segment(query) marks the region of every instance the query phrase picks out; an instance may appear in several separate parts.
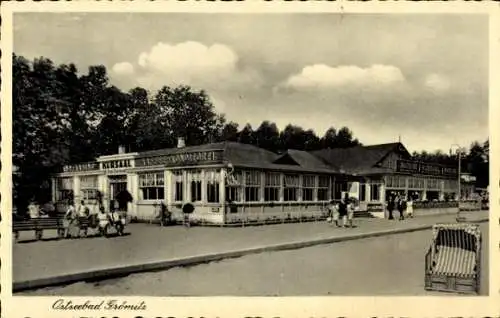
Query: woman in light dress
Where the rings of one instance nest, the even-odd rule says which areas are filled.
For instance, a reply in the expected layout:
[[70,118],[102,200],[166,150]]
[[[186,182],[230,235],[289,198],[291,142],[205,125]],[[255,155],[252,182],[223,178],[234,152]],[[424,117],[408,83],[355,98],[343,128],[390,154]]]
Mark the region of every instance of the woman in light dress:
[[414,214],[413,213],[413,200],[411,196],[410,196],[406,204],[406,213],[407,217],[412,218],[413,218]]
[[68,204],[68,208],[65,214],[63,221],[64,233],[64,237],[67,238],[71,237],[73,233],[77,230],[78,226],[77,221],[77,215],[75,207],[73,203],[74,202],[69,201]]

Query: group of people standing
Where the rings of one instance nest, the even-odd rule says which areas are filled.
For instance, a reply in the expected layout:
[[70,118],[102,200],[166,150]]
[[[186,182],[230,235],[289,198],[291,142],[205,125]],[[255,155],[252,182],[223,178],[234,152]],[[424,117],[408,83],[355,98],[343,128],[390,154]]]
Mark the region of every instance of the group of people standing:
[[328,222],[333,223],[338,227],[353,227],[353,221],[355,208],[355,204],[354,200],[350,199],[347,196],[340,200],[334,200],[330,201]]
[[407,217],[413,218],[413,200],[411,196],[407,199],[401,195],[391,195],[387,203],[387,208],[389,216],[388,217],[389,221],[394,219],[393,213],[394,209],[398,211],[400,216],[398,220],[404,220],[405,213]]

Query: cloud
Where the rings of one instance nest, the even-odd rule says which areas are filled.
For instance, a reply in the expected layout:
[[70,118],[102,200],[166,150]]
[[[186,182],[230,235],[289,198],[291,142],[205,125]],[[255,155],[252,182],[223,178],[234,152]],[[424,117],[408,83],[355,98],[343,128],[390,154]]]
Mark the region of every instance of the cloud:
[[[262,84],[261,76],[255,70],[243,69],[239,66],[239,58],[236,52],[229,46],[221,44],[206,45],[202,43],[190,41],[175,44],[159,42],[146,51],[139,54],[137,61],[136,84],[149,89],[156,89],[164,85],[188,85],[207,90],[230,90],[244,85],[248,89]],[[117,64],[114,68],[125,76],[132,75],[133,64],[126,62]]]
[[373,65],[367,68],[362,68],[358,66],[349,65],[333,67],[323,64],[315,64],[304,67],[300,73],[291,76],[281,85],[284,87],[298,89],[326,88],[353,87],[374,88],[385,87],[406,82],[405,78],[400,69],[394,66],[386,65]]
[[134,67],[131,63],[127,62],[116,63],[112,68],[112,71],[117,75],[124,75],[126,76],[134,74]]
[[442,75],[436,74],[431,74],[426,77],[424,81],[424,85],[426,88],[439,93],[445,92],[449,90],[451,86],[451,83],[449,79]]

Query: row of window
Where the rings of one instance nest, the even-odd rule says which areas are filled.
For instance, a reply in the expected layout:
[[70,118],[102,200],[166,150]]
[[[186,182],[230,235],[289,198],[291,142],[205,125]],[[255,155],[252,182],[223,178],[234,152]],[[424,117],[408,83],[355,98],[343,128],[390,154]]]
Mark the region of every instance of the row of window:
[[386,186],[389,188],[398,188],[403,189],[407,187],[406,183],[408,180],[408,189],[421,189],[425,188],[429,189],[440,190],[444,181],[444,189],[451,189],[456,187],[456,181],[452,180],[446,180],[431,178],[412,177],[400,176],[386,176]]

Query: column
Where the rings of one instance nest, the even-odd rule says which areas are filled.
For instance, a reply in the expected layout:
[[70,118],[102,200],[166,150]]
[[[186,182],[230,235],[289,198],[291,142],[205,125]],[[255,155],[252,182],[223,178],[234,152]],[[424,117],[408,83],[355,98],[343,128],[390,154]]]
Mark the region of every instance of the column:
[[206,205],[206,204],[208,200],[207,189],[206,170],[207,169],[202,169],[200,173],[201,181],[201,197],[202,205]]
[[404,193],[406,198],[408,198],[409,181],[409,179],[412,177],[410,176],[406,176],[405,179],[405,186]]
[[303,176],[301,173],[299,176],[299,184],[297,197],[297,201],[302,202],[303,200],[302,195],[303,197]]
[[51,194],[52,202],[54,202],[55,203],[57,199],[57,179],[55,178],[51,178]]
[[266,179],[265,176],[266,176],[265,172],[261,172],[260,175],[261,178],[259,179],[261,180],[260,185],[260,202],[265,202],[265,183]]
[[280,179],[281,181],[279,195],[279,200],[280,202],[284,202],[284,173],[280,173]]
[[188,179],[188,175],[186,170],[182,170],[183,178],[183,200],[182,204],[184,204],[186,202],[190,202],[191,200],[191,189],[190,184],[187,184],[191,181],[189,180]]
[[173,193],[174,195],[175,185],[172,179],[172,171],[170,170],[164,170],[164,200],[166,205],[169,206],[174,202]]
[[386,201],[385,193],[386,191],[386,187],[384,183],[382,182],[381,181],[379,188],[379,202],[385,203]]
[[226,223],[226,199],[225,195],[226,181],[225,174],[226,176],[226,169],[222,168],[220,172],[219,193],[219,202],[221,203],[222,221],[223,224]]
[[80,182],[80,177],[78,176],[74,176],[73,179],[73,187],[75,204],[80,204],[81,199]]
[[444,192],[444,182],[443,180],[439,180],[439,200],[442,201],[444,200],[445,193]]
[[109,206],[108,193],[107,176],[105,175],[99,175],[98,178],[98,190],[101,192],[102,196],[103,204],[105,211],[109,211]]
[[131,194],[132,198],[132,202],[128,203],[128,211],[131,216],[137,216],[137,212],[138,207],[137,206],[137,202],[140,198],[139,187],[139,178],[138,174],[134,173],[130,174],[127,174],[127,191]]
[[313,196],[313,201],[318,201],[318,196],[319,180],[319,175],[315,175],[314,183]]
[[421,196],[422,201],[428,200],[427,199],[427,178],[424,178],[424,188],[422,194],[422,198]]
[[371,186],[372,180],[369,180],[369,181],[365,183],[365,198],[366,202],[370,202],[371,200],[371,190],[372,184]]

